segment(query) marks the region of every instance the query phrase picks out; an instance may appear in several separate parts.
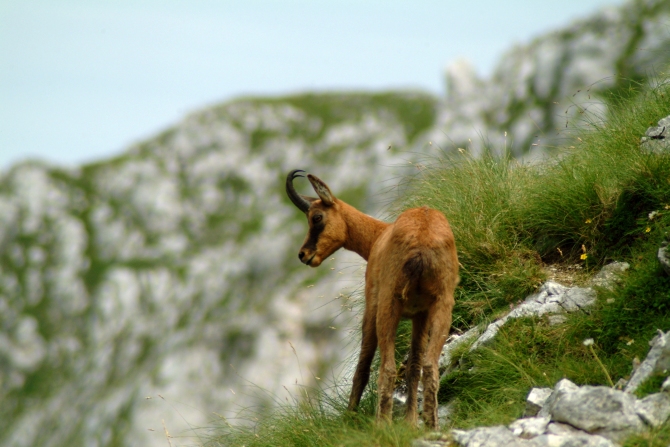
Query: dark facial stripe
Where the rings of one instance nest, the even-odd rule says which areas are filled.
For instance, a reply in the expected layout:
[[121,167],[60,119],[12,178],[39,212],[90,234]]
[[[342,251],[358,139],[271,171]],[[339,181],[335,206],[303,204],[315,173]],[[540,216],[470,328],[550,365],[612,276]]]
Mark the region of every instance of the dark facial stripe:
[[316,251],[317,242],[320,235],[326,227],[322,221],[321,223],[311,226],[309,230],[309,237],[307,241],[304,245],[304,248],[309,250]]

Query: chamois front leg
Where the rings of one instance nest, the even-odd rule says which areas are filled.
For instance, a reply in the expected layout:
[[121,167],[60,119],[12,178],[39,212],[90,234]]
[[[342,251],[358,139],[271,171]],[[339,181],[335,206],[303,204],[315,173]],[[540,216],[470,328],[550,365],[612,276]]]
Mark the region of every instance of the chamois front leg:
[[377,346],[376,317],[376,307],[366,305],[363,322],[361,349],[358,362],[353,380],[353,384],[350,396],[348,410],[355,411],[360,403],[361,397],[369,380],[371,363],[372,363]]
[[439,299],[435,306],[429,312],[428,323],[430,326],[430,339],[428,342],[423,368],[424,401],[422,417],[429,428],[434,429],[438,427],[437,408],[437,395],[439,384],[439,377],[438,364],[440,355],[450,330],[452,318],[453,298],[451,297]]
[[405,420],[409,423],[415,426],[417,425],[417,398],[418,384],[421,374],[422,366],[428,338],[427,313],[423,312],[412,319],[412,335],[410,351],[406,372],[406,383],[408,392],[406,404],[406,413]]

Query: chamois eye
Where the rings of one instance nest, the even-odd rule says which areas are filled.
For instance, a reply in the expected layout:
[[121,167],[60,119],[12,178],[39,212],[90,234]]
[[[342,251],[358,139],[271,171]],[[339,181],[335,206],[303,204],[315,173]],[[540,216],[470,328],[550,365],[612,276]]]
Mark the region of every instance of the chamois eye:
[[316,224],[322,221],[322,218],[323,216],[319,214],[313,216],[312,221]]

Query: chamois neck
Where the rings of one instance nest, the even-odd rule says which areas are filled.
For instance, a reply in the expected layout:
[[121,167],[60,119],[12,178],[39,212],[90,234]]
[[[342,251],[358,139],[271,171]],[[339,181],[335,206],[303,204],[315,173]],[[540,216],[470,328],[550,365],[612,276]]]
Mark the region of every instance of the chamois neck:
[[381,234],[390,224],[380,221],[361,212],[349,205],[340,201],[341,209],[345,219],[347,227],[347,240],[344,245],[344,248],[355,252],[367,261],[369,257],[372,247]]

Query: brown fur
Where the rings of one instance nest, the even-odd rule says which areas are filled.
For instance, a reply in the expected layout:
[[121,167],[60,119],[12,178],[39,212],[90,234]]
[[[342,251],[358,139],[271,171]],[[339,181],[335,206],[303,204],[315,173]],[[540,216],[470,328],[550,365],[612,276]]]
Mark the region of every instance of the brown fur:
[[458,281],[458,262],[454,238],[446,218],[438,211],[425,207],[404,211],[393,224],[384,223],[364,214],[334,197],[325,183],[313,175],[307,175],[320,199],[309,199],[310,205],[307,214],[309,231],[299,255],[302,262],[315,267],[341,247],[354,251],[368,261],[366,273],[365,298],[361,351],[354,377],[349,403],[349,410],[356,410],[369,379],[371,364],[376,348],[380,348],[381,360],[378,383],[378,398],[377,419],[390,420],[392,411],[392,396],[396,377],[395,358],[395,335],[400,319],[404,317],[412,319],[412,339],[406,374],[408,391],[406,421],[417,424],[417,386],[423,370],[424,398],[423,418],[430,428],[437,428],[438,360],[450,328],[454,303],[454,291]]

